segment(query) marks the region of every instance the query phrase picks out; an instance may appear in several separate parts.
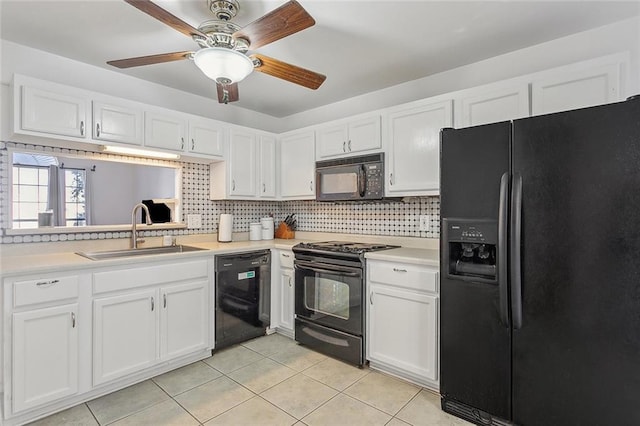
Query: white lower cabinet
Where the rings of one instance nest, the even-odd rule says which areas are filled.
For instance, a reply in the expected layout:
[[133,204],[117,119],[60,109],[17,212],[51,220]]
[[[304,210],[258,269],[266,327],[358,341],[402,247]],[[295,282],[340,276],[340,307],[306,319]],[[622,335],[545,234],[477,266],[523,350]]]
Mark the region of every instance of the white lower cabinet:
[[28,423],[38,418],[94,398],[210,356],[213,345],[214,316],[213,291],[213,256],[205,254],[197,257],[102,267],[97,261],[95,269],[67,271],[63,274],[36,274],[3,278],[4,323],[3,356],[3,404],[1,424],[10,426]]
[[13,394],[13,412],[19,412],[78,393],[78,329],[77,325],[78,303],[64,305],[21,312],[13,314],[13,363],[12,372]]
[[208,333],[209,329],[207,312],[208,308],[207,298],[208,292],[208,281],[202,280],[197,282],[160,288],[162,306],[160,310],[160,358],[164,360],[178,357],[199,350],[206,349],[208,345]]
[[294,253],[290,250],[280,250],[274,249],[272,252],[272,266],[271,317],[271,327],[276,329],[279,333],[287,336],[293,338],[294,334],[295,301],[294,297],[295,293],[295,273],[293,267]]
[[158,325],[156,307],[157,291],[153,290],[140,291],[130,294],[107,297],[94,300],[94,307],[93,384],[97,385],[132,373],[148,367],[155,363],[157,356],[157,347]]
[[367,316],[367,357],[372,368],[379,369],[433,389],[438,389],[439,369],[438,355],[439,351],[438,335],[439,301],[437,290],[438,273],[436,269],[426,266],[374,260],[367,260],[368,277],[367,284],[368,311]]

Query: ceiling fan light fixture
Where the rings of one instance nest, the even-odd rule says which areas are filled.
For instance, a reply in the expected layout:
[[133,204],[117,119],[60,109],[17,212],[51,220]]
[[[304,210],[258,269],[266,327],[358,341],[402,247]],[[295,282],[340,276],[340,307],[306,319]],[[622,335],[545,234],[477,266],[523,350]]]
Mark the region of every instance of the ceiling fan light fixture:
[[193,58],[196,65],[207,77],[221,84],[227,84],[236,83],[247,77],[254,70],[254,65],[251,59],[242,53],[227,48],[212,47],[201,49],[195,53]]

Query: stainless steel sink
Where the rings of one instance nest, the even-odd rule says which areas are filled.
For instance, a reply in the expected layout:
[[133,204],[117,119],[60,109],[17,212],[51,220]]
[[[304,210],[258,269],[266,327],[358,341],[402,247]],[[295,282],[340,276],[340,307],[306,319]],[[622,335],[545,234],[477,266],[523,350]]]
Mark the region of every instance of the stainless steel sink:
[[162,254],[179,253],[206,250],[201,248],[191,246],[179,245],[174,246],[168,246],[144,248],[126,249],[106,251],[86,252],[75,252],[79,255],[92,260],[101,260],[148,255]]

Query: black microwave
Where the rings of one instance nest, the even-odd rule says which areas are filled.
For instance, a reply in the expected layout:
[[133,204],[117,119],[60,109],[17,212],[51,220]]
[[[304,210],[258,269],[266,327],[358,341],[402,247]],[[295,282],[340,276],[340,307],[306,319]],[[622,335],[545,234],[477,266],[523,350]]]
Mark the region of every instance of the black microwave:
[[384,153],[316,162],[316,201],[343,201],[378,200],[384,198]]

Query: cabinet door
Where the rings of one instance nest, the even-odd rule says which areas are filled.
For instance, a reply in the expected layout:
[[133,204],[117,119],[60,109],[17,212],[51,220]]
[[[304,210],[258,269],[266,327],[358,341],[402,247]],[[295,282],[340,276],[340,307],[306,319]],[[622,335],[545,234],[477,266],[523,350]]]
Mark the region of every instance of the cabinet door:
[[183,151],[185,147],[186,127],[186,121],[178,116],[174,117],[147,112],[145,115],[145,146],[153,147],[177,151]]
[[330,157],[347,153],[348,128],[346,124],[341,124],[339,125],[333,125],[319,129],[316,133],[317,137],[318,155],[321,158]]
[[162,360],[166,360],[207,348],[208,344],[209,324],[209,317],[207,309],[208,303],[208,281],[203,280],[198,282],[165,287],[161,289],[161,304],[162,302],[160,321],[160,356]]
[[97,140],[102,140],[123,143],[138,145],[142,145],[143,137],[143,123],[142,110],[134,107],[119,105],[115,105],[94,101],[93,104],[93,138]]
[[401,290],[383,286],[371,285],[369,289],[369,329],[368,340],[370,360],[382,362],[394,367],[433,381],[438,380],[438,348],[437,333],[438,329],[437,298],[426,294]]
[[529,95],[528,84],[520,84],[522,85],[511,87],[500,87],[474,95],[469,96],[461,99],[462,109],[462,123],[457,123],[459,127],[473,126],[503,121],[521,118],[529,116]]
[[78,391],[78,304],[60,306],[13,314],[13,362],[12,369],[13,391],[13,412],[18,412],[74,394]]
[[292,269],[282,268],[280,272],[280,309],[279,326],[287,331],[293,333],[294,325],[294,273]]
[[32,87],[22,86],[21,97],[21,114],[20,129],[59,135],[85,138],[86,134],[88,101],[84,98],[56,93]]
[[389,143],[386,175],[387,175],[386,196],[436,195],[439,191],[439,137],[441,128],[451,126],[452,120],[452,101],[438,103],[415,107],[390,113],[387,120]]
[[315,199],[315,152],[314,147],[315,141],[313,132],[306,132],[293,135],[284,136],[280,141],[280,186],[282,198],[311,199]]
[[356,152],[372,150],[376,150],[381,148],[381,125],[379,116],[370,117],[355,121],[349,124],[348,138],[346,147],[348,152]]
[[264,198],[276,198],[276,145],[275,138],[267,136],[262,136],[260,139],[260,180],[258,190],[258,196]]
[[254,134],[240,130],[233,129],[231,133],[230,138],[229,157],[228,161],[229,173],[229,194],[233,196],[256,196],[257,171],[256,167],[257,155],[257,149],[256,138]]
[[158,358],[157,349],[158,324],[157,315],[159,307],[156,290],[149,290],[130,294],[103,298],[94,300],[94,343],[93,385],[97,385],[138,371],[154,364]]
[[188,147],[190,152],[210,156],[222,157],[224,154],[224,129],[220,123],[212,120],[189,120],[189,142]]
[[537,115],[581,108],[619,101],[620,69],[620,64],[611,64],[591,69],[563,73],[532,82],[532,115]]

